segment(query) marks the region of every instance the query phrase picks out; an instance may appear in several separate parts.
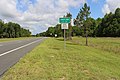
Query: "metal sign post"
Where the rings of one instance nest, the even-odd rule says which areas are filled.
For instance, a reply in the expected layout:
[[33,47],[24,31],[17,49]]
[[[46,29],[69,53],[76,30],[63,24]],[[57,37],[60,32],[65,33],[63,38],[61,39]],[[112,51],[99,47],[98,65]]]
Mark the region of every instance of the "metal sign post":
[[59,18],[59,22],[61,23],[61,29],[64,29],[64,49],[66,49],[66,35],[65,37],[66,33],[66,29],[68,29],[68,22],[69,24],[71,20],[69,19],[71,18]]
[[65,37],[66,33],[66,30],[64,28],[64,49],[66,49],[66,35]]

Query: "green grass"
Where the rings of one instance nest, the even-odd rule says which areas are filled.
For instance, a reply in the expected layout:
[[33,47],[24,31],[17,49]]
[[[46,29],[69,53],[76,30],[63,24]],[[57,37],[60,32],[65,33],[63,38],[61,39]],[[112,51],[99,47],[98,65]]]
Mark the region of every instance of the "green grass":
[[[100,49],[105,51],[112,52],[120,54],[120,38],[88,38],[88,41],[89,47],[94,47],[92,48]],[[74,39],[72,41],[73,43],[81,45],[85,45],[85,38],[79,37],[80,38],[74,37]]]
[[[9,70],[6,72],[2,79],[3,80],[120,80],[120,57],[119,52],[116,52],[116,50],[109,50],[111,49],[105,50],[108,48],[103,49],[102,45],[105,46],[112,46],[116,47],[112,49],[119,48],[120,48],[120,40],[117,38],[90,38],[89,40],[90,46],[84,46],[85,40],[84,38],[79,38],[75,37],[72,41],[67,41],[67,43],[66,50],[64,50],[63,40],[61,39],[50,38],[46,40],[29,53],[23,58],[14,66]],[[97,46],[99,47],[94,47]]]
[[21,37],[19,38],[0,38],[0,42],[6,42],[16,40],[20,40],[32,38],[34,37]]

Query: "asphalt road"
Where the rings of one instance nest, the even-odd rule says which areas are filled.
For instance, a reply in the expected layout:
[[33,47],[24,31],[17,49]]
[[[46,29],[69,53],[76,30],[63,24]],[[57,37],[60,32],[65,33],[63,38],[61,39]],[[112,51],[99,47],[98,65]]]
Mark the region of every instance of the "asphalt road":
[[20,58],[22,58],[25,54],[29,52],[35,47],[42,42],[45,38],[29,38],[31,39],[19,40],[7,42],[3,42],[1,43],[0,41],[0,78],[4,73],[6,71],[12,66],[20,60]]

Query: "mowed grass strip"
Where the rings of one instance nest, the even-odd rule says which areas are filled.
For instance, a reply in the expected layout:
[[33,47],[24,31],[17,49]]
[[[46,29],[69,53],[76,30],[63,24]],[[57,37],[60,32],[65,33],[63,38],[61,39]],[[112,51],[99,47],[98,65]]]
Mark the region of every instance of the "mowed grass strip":
[[27,39],[34,38],[36,37],[21,37],[19,38],[0,38],[0,42],[5,42],[17,40],[22,40]]
[[[120,55],[109,51],[106,51],[92,47],[88,46],[87,48],[86,46],[74,43],[75,42],[67,41],[66,51],[65,49],[64,51],[64,43],[62,39],[49,38],[46,40],[29,53],[14,66],[9,70],[6,72],[2,79],[3,80],[120,80]],[[77,39],[78,41],[78,38]],[[104,40],[103,41],[104,43]]]
[[[109,38],[102,37],[104,38],[88,38],[88,43],[89,47],[94,47],[92,48],[100,49],[106,51],[115,53],[120,54],[120,38],[113,38],[107,37]],[[85,41],[86,39],[82,37],[74,37],[72,41],[74,44],[85,45]]]

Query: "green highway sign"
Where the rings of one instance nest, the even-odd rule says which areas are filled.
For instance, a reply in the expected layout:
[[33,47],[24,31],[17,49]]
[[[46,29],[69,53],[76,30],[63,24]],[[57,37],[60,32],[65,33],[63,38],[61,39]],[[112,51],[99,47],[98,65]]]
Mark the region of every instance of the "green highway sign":
[[59,22],[62,23],[70,23],[71,19],[70,21],[70,18],[59,18]]

